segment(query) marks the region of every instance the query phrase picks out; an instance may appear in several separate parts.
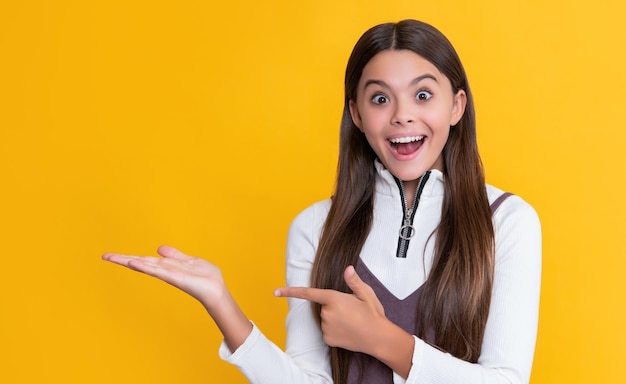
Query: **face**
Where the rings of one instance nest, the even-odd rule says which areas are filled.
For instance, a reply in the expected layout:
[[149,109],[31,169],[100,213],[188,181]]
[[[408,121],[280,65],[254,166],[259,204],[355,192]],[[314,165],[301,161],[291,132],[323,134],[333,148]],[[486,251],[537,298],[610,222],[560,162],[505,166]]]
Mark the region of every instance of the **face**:
[[461,90],[453,94],[450,81],[431,63],[410,50],[385,50],[374,56],[365,66],[358,84],[356,101],[350,101],[350,110],[354,123],[364,134],[378,158],[391,173],[404,182],[406,188],[417,184],[419,177],[432,168],[443,170],[442,151],[447,141],[452,125],[456,125],[463,115],[466,102],[465,92]]

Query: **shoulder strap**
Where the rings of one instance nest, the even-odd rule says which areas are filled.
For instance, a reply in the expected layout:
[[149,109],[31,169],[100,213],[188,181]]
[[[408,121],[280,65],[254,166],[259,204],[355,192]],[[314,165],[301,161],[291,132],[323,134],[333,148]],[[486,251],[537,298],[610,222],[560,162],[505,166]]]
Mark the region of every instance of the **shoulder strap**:
[[493,215],[500,205],[509,197],[513,195],[513,194],[509,192],[502,193],[490,206],[491,211],[492,215]]

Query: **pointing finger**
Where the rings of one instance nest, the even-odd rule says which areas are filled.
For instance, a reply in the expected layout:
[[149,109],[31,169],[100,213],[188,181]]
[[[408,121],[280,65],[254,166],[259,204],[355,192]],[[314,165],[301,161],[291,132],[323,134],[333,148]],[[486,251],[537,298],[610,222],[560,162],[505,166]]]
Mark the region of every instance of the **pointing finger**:
[[302,299],[320,304],[325,305],[329,304],[331,300],[337,292],[332,290],[315,288],[305,287],[286,287],[277,289],[274,293],[276,297],[286,297],[297,298]]

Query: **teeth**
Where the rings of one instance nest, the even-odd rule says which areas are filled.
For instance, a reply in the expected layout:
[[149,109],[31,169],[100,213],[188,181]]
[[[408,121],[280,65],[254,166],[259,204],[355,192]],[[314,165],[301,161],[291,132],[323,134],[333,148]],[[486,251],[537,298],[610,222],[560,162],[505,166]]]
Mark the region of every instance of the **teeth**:
[[391,143],[395,144],[402,143],[408,143],[421,140],[425,137],[423,136],[412,136],[410,137],[402,137],[398,138],[390,139]]

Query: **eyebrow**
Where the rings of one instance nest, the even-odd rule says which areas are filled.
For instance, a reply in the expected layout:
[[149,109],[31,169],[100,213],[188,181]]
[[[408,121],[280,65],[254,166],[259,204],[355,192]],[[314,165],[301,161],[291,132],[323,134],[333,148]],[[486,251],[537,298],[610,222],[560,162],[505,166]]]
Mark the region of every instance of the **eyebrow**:
[[[427,73],[427,74],[422,75],[412,80],[409,86],[413,86],[425,79],[431,79],[436,82],[438,83],[438,82],[435,76],[431,74]],[[371,79],[366,81],[364,85],[364,89],[365,89],[370,85],[375,84],[385,88],[390,89],[389,85],[388,85],[383,81],[381,80]]]

